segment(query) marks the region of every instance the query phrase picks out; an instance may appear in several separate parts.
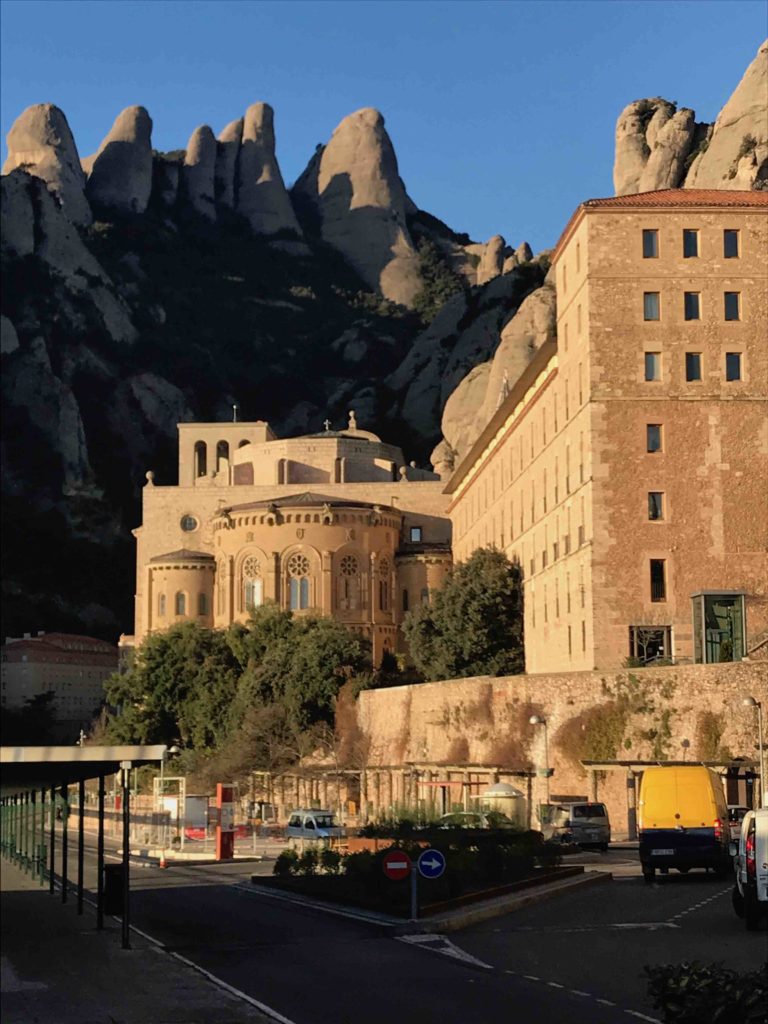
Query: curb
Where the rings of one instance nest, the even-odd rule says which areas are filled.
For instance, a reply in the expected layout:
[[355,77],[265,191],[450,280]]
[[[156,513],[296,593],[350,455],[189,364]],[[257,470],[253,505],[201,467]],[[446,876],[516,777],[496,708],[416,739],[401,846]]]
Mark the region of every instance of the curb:
[[261,887],[252,878],[250,889],[239,883],[236,887],[253,894],[284,901],[305,909],[349,918],[386,928],[394,936],[436,932],[440,933],[456,931],[482,921],[506,914],[555,897],[581,887],[588,887],[612,881],[614,876],[608,872],[586,872],[577,876],[548,884],[523,893],[499,897],[458,910],[409,921],[370,911],[366,912],[347,905],[335,905],[299,895]]
[[409,934],[425,932],[446,932],[457,931],[474,924],[519,910],[534,904],[548,900],[582,887],[588,887],[612,881],[614,876],[608,872],[585,872],[584,874],[547,885],[528,892],[501,897],[463,909],[410,922],[402,929],[398,930],[399,934]]

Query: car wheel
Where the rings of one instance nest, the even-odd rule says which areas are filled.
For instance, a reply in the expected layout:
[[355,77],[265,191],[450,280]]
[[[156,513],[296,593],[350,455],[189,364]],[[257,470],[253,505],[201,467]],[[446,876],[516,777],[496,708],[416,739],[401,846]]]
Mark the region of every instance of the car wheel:
[[655,877],[655,869],[652,867],[643,867],[643,879],[646,884],[653,884]]
[[744,898],[737,885],[734,885],[732,892],[732,903],[734,911],[739,918],[744,919],[745,915],[745,903]]

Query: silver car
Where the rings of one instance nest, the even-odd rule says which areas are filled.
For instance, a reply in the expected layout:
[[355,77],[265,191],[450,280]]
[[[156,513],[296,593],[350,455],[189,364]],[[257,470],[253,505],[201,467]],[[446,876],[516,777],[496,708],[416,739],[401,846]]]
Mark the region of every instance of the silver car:
[[542,828],[545,838],[559,841],[565,844],[577,844],[582,847],[593,847],[607,852],[611,837],[610,824],[607,809],[603,803],[595,802],[574,802],[549,805]]

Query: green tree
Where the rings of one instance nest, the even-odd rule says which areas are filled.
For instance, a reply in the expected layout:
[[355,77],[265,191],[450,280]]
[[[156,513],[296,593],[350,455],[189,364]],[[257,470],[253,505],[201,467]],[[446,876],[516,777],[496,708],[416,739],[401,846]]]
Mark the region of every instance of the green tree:
[[125,673],[113,675],[106,683],[106,700],[112,711],[108,716],[107,733],[113,740],[142,743],[180,741],[186,747],[213,747],[224,738],[228,726],[230,709],[243,668],[228,641],[226,633],[201,627],[193,623],[183,623],[165,632],[148,635],[137,652],[132,667]]
[[55,732],[55,692],[50,690],[26,699],[23,706],[18,709],[2,709],[2,745],[45,745],[54,742]]
[[520,567],[498,550],[485,548],[475,551],[469,559],[453,568],[441,589],[435,593],[431,605],[423,605],[406,615],[403,627],[414,662],[428,680],[434,680],[486,675],[498,676],[521,673],[524,669],[522,580]]
[[463,290],[464,286],[459,276],[450,269],[435,243],[424,236],[418,244],[419,273],[422,281],[422,286],[414,299],[413,307],[425,323],[429,322],[453,295]]

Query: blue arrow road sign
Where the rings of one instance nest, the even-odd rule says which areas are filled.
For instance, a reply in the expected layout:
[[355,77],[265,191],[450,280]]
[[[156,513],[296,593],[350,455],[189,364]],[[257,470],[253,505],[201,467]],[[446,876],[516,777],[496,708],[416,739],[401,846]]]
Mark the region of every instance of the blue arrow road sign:
[[430,848],[421,853],[418,860],[418,870],[423,877],[430,879],[434,879],[440,877],[445,871],[446,863],[444,855],[440,851]]

